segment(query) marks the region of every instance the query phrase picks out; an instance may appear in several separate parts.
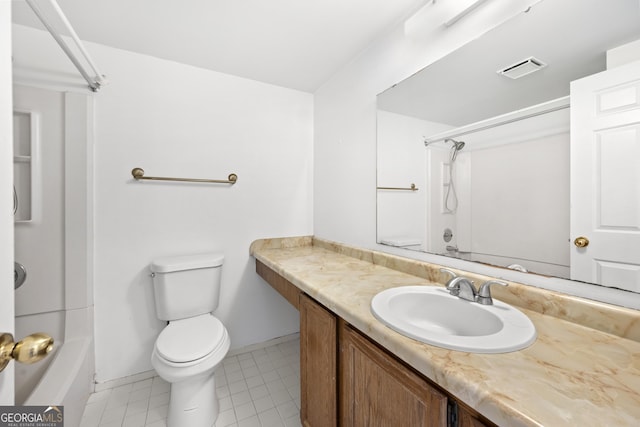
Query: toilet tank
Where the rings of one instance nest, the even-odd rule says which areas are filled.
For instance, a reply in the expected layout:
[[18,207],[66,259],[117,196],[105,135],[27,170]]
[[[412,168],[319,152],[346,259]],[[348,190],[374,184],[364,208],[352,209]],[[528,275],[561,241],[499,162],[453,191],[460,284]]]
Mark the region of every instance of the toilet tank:
[[205,253],[201,254],[166,257],[155,259],[150,266],[152,274],[157,317],[162,320],[178,320],[212,312],[218,307],[222,264],[224,260],[224,255],[220,253]]

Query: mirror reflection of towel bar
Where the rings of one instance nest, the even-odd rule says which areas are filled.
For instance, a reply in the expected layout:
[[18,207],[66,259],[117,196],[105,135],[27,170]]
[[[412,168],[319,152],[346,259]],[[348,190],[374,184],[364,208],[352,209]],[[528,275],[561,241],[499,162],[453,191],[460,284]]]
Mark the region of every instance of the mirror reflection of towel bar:
[[212,183],[218,183],[235,184],[238,178],[236,174],[230,173],[227,180],[198,179],[192,178],[183,178],[161,177],[156,177],[144,176],[144,170],[141,168],[135,167],[137,168],[132,169],[131,173],[134,179],[139,180],[151,180],[170,181],[189,182]]
[[414,191],[418,191],[418,189],[414,183],[411,183],[410,187],[377,187],[378,190],[397,190]]

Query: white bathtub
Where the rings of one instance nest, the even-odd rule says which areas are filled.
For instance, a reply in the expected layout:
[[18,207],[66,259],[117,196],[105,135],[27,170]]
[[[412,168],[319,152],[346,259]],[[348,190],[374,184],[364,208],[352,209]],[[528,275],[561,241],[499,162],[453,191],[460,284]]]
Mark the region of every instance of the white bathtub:
[[65,335],[70,337],[57,347],[53,355],[53,359],[42,377],[24,403],[26,405],[64,405],[65,427],[78,427],[89,395],[93,390],[93,341],[90,334],[80,333],[87,330],[86,324],[77,329],[70,325],[77,325],[78,315],[87,309],[67,311]]

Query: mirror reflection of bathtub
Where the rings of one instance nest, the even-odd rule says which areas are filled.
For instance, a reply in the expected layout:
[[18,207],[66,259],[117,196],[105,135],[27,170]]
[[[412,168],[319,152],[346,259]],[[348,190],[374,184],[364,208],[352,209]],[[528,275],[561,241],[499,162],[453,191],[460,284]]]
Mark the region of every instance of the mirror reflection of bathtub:
[[[571,229],[570,134],[569,82],[602,72],[616,55],[611,55],[611,50],[640,39],[639,2],[629,0],[606,2],[570,0],[563,2],[542,2],[378,95],[378,185],[393,185],[414,182],[420,192],[377,191],[377,242],[384,244],[390,235],[420,240],[419,251],[507,268],[519,271],[525,270],[542,275],[568,279],[576,277],[572,268],[573,237]],[[495,72],[525,61],[533,55],[531,62],[541,64],[535,72],[514,80]],[[634,280],[604,282],[579,279],[629,290],[638,285]],[[447,240],[445,230],[451,231]]]
[[27,272],[26,280],[15,292],[15,338],[19,339],[34,332],[45,332],[54,338],[54,350],[44,359],[32,365],[15,364],[15,404],[20,405],[65,405],[65,422],[70,426],[79,424],[93,382],[93,310],[91,287],[91,250],[87,203],[90,185],[88,168],[91,146],[87,131],[92,125],[91,98],[85,95],[60,92],[25,86],[14,85],[14,179],[17,207],[15,218],[15,260],[24,265]]

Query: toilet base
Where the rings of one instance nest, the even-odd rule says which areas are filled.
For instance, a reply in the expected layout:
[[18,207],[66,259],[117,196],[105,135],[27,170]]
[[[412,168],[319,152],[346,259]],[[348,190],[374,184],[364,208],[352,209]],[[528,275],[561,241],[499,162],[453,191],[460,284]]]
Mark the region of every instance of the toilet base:
[[215,376],[212,374],[199,378],[193,378],[186,381],[171,383],[170,397],[167,424],[168,427],[212,427],[219,413],[219,402],[215,390]]

